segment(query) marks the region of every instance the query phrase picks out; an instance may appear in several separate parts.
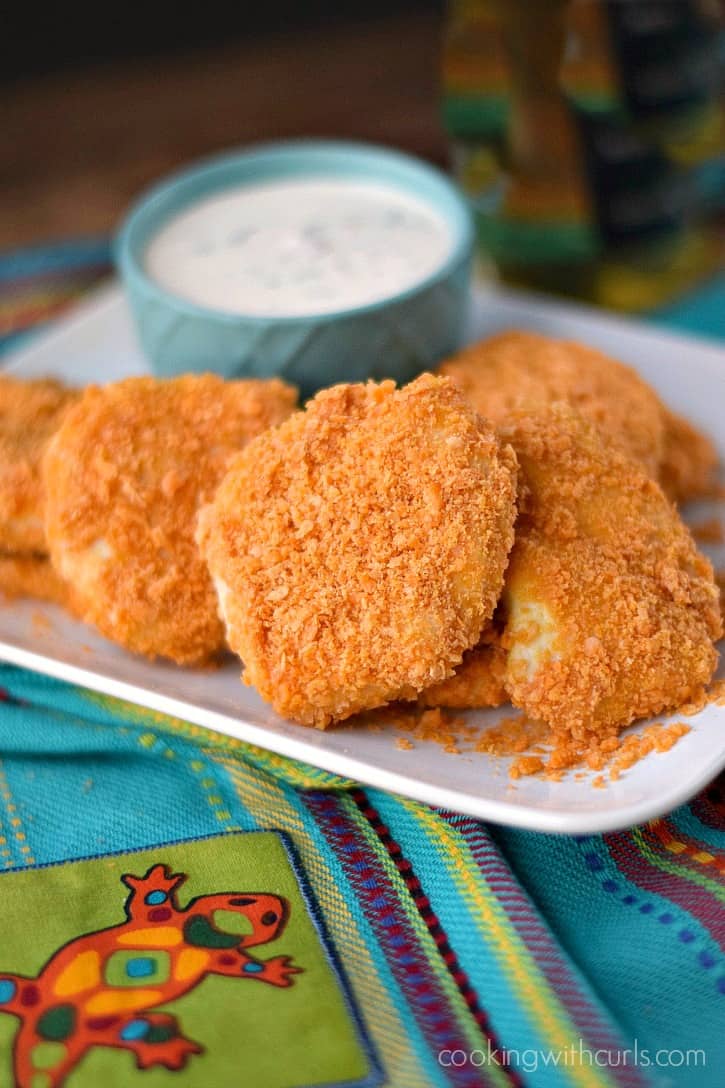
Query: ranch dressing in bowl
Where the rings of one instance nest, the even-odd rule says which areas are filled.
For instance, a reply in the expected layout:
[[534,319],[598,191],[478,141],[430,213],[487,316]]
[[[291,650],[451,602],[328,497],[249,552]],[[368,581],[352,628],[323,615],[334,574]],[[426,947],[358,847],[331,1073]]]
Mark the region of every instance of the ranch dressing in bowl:
[[145,273],[162,288],[198,306],[247,317],[287,317],[321,315],[368,306],[415,287],[436,272],[451,255],[454,242],[448,222],[432,206],[413,195],[389,185],[340,177],[298,177],[240,185],[205,197],[170,218],[149,241],[144,258]]
[[213,157],[174,173],[143,194],[127,214],[116,239],[115,256],[142,347],[155,373],[162,377],[211,370],[229,379],[279,376],[298,387],[303,399],[330,384],[392,378],[403,384],[459,348],[466,327],[475,232],[468,200],[446,176],[422,161],[389,149],[347,142],[298,140],[250,147]]

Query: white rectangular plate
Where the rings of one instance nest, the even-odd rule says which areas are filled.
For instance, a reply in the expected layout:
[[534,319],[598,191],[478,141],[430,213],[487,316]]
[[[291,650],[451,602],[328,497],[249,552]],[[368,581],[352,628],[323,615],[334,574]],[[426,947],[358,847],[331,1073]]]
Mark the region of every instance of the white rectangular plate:
[[[150,707],[361,782],[492,821],[543,831],[582,833],[622,828],[661,815],[692,796],[725,765],[725,708],[711,705],[688,720],[693,730],[668,753],[649,755],[604,789],[592,788],[591,775],[579,780],[571,772],[558,782],[529,777],[510,782],[507,760],[468,751],[449,755],[436,742],[415,740],[412,751],[396,747],[397,731],[391,726],[378,731],[343,729],[321,732],[296,726],[277,717],[239,678],[239,663],[231,660],[218,671],[193,671],[134,658],[55,608],[41,607],[49,623],[37,623],[38,603],[27,600],[0,608],[0,659]],[[585,341],[635,366],[672,407],[714,436],[725,460],[725,350],[711,343],[673,335],[582,307],[554,303],[532,296],[486,288],[476,291],[469,330],[470,340],[510,327],[526,328]],[[113,287],[98,292],[51,332],[7,360],[7,369],[24,377],[56,375],[73,384],[108,381],[148,371],[119,288]],[[466,714],[468,721],[485,726],[512,712],[509,707]],[[722,567],[725,555],[713,556]]]

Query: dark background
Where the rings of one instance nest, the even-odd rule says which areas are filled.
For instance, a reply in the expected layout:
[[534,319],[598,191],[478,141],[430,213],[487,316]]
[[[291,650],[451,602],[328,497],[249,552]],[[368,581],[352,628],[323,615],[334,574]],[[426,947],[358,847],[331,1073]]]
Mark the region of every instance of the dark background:
[[14,0],[12,15],[4,14],[0,41],[0,249],[78,235],[105,234],[113,229],[133,195],[155,178],[194,157],[251,141],[295,136],[350,137],[395,145],[442,164],[446,158],[446,142],[439,118],[439,75],[444,6],[441,0],[399,0],[334,3],[324,0],[227,5],[213,3],[107,6],[30,5]]

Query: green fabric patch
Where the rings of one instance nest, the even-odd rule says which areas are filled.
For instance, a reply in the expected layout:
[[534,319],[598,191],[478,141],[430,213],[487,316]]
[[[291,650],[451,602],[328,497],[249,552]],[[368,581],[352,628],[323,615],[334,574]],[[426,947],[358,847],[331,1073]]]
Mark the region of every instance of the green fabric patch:
[[32,1065],[37,1069],[47,1069],[61,1063],[67,1053],[67,1048],[61,1043],[45,1042],[36,1045],[31,1052],[31,1057]]
[[134,951],[119,950],[111,954],[104,967],[104,981],[111,987],[137,987],[141,984],[148,985],[166,982],[170,974],[170,958],[168,952],[160,950],[150,953]]
[[222,909],[218,909],[214,911],[212,919],[214,925],[217,929],[230,934],[236,934],[242,936],[249,935],[254,931],[250,921],[244,914],[230,910]]
[[[0,1014],[0,1084],[13,1085],[12,1056],[24,992],[43,1035],[30,1038],[26,1058],[30,1077],[48,1077],[67,1051],[56,1042],[64,1039],[72,1054],[80,1039],[88,1040],[61,1088],[174,1088],[200,1088],[244,1084],[278,1087],[370,1084],[371,1060],[340,982],[312,918],[282,837],[274,832],[233,833],[130,853],[0,874],[3,925],[0,930],[0,973],[20,976],[11,1015]],[[180,1072],[158,1063],[141,1070],[138,1058],[172,1055],[183,1055]],[[192,927],[193,942],[184,938],[184,921],[199,917]],[[143,1002],[153,992],[153,1005]]]

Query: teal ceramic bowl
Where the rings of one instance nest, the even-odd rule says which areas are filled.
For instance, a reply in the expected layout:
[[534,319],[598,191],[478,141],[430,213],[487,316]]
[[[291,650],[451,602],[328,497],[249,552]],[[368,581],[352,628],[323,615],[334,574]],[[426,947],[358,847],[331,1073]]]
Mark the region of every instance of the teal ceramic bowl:
[[[301,141],[264,145],[210,159],[171,176],[142,196],[128,214],[117,237],[116,259],[142,344],[156,374],[163,376],[212,370],[227,378],[280,376],[298,386],[305,397],[331,383],[388,377],[404,383],[459,347],[468,302],[474,233],[467,202],[445,175],[413,157],[381,148],[357,144]],[[143,265],[148,242],[169,219],[209,195],[240,185],[302,177],[336,177],[387,184],[425,201],[447,222],[453,239],[449,256],[434,273],[405,291],[367,305],[325,314],[283,317],[242,316],[199,306],[167,291],[148,276]]]

